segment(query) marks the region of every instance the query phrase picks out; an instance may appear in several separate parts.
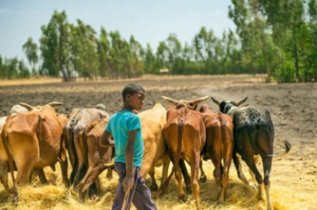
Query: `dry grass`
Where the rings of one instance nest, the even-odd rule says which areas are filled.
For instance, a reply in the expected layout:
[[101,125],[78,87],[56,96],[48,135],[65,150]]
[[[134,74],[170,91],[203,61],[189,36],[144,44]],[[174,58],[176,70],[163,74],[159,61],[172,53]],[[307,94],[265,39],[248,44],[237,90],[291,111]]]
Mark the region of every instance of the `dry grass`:
[[[70,189],[63,187],[58,167],[55,173],[48,169],[46,171],[51,184],[46,186],[41,186],[37,180],[34,181],[34,186],[26,186],[20,188],[20,202],[18,207],[14,207],[7,200],[9,195],[2,189],[0,196],[2,209],[17,209],[21,210],[32,209],[54,209],[59,210],[74,209],[78,210],[91,209],[97,210],[106,209],[111,209],[114,193],[117,183],[117,176],[115,175],[113,179],[109,180],[105,178],[105,173],[101,174],[102,192],[100,197],[95,200],[88,200],[83,203],[79,202],[77,193]],[[317,193],[316,189],[317,185],[317,165],[312,163],[309,165],[306,164],[305,171],[301,169],[304,164],[299,160],[291,160],[295,158],[294,154],[291,154],[285,159],[274,160],[271,181],[271,193],[274,209],[279,210],[300,210],[304,209],[311,210],[317,209]],[[253,187],[244,185],[237,177],[234,167],[231,167],[230,176],[230,181],[226,201],[221,205],[216,205],[215,202],[220,189],[215,183],[211,175],[213,167],[210,161],[204,163],[204,168],[207,174],[208,179],[206,183],[201,183],[201,190],[202,208],[208,210],[219,209],[234,210],[239,209],[260,210],[265,209],[265,202],[257,200],[257,190]],[[195,209],[194,199],[189,194],[186,203],[181,203],[177,202],[176,183],[173,179],[168,188],[168,192],[163,197],[155,200],[159,210],[165,210],[172,209],[174,210]],[[156,173],[157,178],[160,178],[161,168],[157,168]],[[248,175],[248,171],[245,165],[244,168],[245,174]]]

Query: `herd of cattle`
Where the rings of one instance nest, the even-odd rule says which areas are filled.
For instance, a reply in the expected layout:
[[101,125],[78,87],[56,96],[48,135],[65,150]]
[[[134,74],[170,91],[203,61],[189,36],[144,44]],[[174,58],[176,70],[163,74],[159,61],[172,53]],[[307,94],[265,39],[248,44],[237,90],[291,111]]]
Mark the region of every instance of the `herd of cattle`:
[[[141,177],[149,174],[152,180],[151,190],[159,190],[157,195],[162,195],[166,190],[171,177],[175,174],[178,186],[178,193],[179,199],[184,199],[185,195],[182,179],[184,179],[187,190],[192,192],[198,209],[200,209],[200,192],[199,181],[205,181],[206,177],[202,164],[204,160],[211,159],[214,166],[213,176],[221,188],[217,202],[221,203],[225,200],[230,166],[232,158],[237,171],[238,177],[248,185],[248,181],[242,171],[240,159],[244,160],[255,176],[258,186],[259,199],[263,199],[263,188],[265,189],[267,209],[273,209],[269,192],[270,184],[269,179],[273,155],[274,130],[270,114],[267,110],[261,111],[254,107],[247,105],[241,106],[248,99],[246,98],[238,102],[225,101],[221,102],[212,97],[212,101],[219,105],[220,112],[214,112],[205,104],[197,106],[208,98],[207,96],[193,100],[176,100],[166,97],[162,97],[172,105],[167,110],[160,104],[156,104],[150,109],[139,113],[141,121],[145,152],[141,169]],[[54,107],[61,105],[57,102],[52,102],[46,105],[33,107],[23,102],[12,107],[9,116],[0,118],[0,179],[5,189],[12,193],[14,202],[18,202],[18,186],[31,182],[32,173],[36,173],[42,183],[48,183],[43,168],[49,166],[55,171],[55,165],[58,161],[61,166],[61,172],[65,186],[72,186],[78,191],[80,199],[98,194],[99,188],[99,174],[107,169],[107,177],[112,177],[114,151],[112,147],[103,147],[99,145],[99,140],[107,124],[109,117],[104,105],[99,104],[94,108],[75,108],[67,115],[57,113]],[[154,173],[155,166],[163,164],[161,185],[159,189],[155,180]],[[256,167],[255,155],[259,155],[262,160],[264,172],[264,180]],[[285,154],[290,150],[291,145],[285,141]],[[187,171],[185,161],[191,166],[191,176]],[[11,188],[8,183],[8,174],[10,174],[13,184]],[[171,161],[174,166],[168,176],[168,169]],[[68,177],[68,163],[71,164],[72,171]]]

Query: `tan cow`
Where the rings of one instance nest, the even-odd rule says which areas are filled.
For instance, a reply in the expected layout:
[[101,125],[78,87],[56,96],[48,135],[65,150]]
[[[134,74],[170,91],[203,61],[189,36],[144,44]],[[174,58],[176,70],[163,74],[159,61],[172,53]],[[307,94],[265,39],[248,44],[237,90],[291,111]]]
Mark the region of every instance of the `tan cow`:
[[[6,152],[5,152],[2,140],[1,135],[2,128],[5,123],[7,116],[2,116],[4,117],[0,117],[0,179],[1,183],[5,186],[5,189],[7,185],[8,187],[8,158]],[[17,104],[13,106],[12,106],[9,112],[9,115],[14,115],[17,113],[27,112],[29,110],[23,106]],[[43,180],[43,179],[40,175],[40,179]]]
[[[14,116],[9,116],[6,121],[1,134],[3,142],[3,145],[7,154],[9,162],[9,167],[13,181],[13,191],[15,195],[14,201],[18,201],[18,194],[16,184],[21,185],[26,184],[30,177],[31,171],[34,170],[42,169],[47,166],[51,166],[53,167],[58,160],[62,160],[64,158],[59,157],[61,148],[61,144],[62,126],[53,107],[60,105],[58,102],[52,102],[44,106],[33,107],[24,103],[20,103],[31,111],[24,113],[18,113]],[[16,181],[13,174],[14,164],[15,163],[17,170]],[[64,182],[67,182],[67,177],[63,177]]]
[[[199,176],[200,154],[205,144],[205,127],[202,115],[200,112],[194,110],[199,103],[209,98],[206,96],[192,101],[182,100],[175,100],[167,97],[163,97],[164,99],[173,104],[173,106],[167,111],[167,121],[163,131],[163,135],[164,141],[167,146],[169,155],[174,166],[173,167],[178,185],[178,193],[179,199],[184,200],[185,195],[182,180],[181,168],[185,167],[184,160],[185,160],[191,165],[191,189],[196,202],[197,209],[200,209],[200,196],[199,194],[200,190],[198,176]],[[185,181],[186,183],[186,178],[184,173]],[[168,178],[166,184],[169,180]]]
[[[167,177],[169,159],[166,152],[164,143],[162,137],[162,130],[166,122],[166,111],[164,107],[160,104],[155,104],[152,108],[139,113],[140,117],[141,123],[142,136],[144,140],[144,153],[143,160],[141,168],[140,175],[144,177],[149,173],[151,174],[153,188],[157,187],[154,177],[154,167],[156,164],[163,163],[163,170],[162,181]],[[96,180],[98,176],[105,168],[110,166],[104,164],[108,162],[103,157],[97,165],[94,159],[90,164],[94,164],[94,168],[90,171],[78,186],[80,194],[81,199],[83,199],[88,189],[92,183]],[[100,156],[100,149],[95,145],[90,147],[94,152],[95,156],[90,156],[95,158]],[[103,121],[103,128],[102,133],[106,126],[106,123],[107,122]],[[101,137],[100,130],[96,139]],[[94,132],[91,130],[88,135],[88,137]]]
[[[228,115],[222,113],[218,113],[211,111],[205,103],[201,108],[199,112],[203,113],[203,120],[205,124],[206,128],[206,142],[203,153],[204,160],[211,159],[215,168],[214,171],[214,176],[216,181],[221,187],[221,191],[218,197],[218,203],[222,203],[224,201],[228,182],[229,176],[229,172],[233,151],[234,144],[233,139],[233,125],[232,118]],[[201,171],[203,171],[201,166]]]
[[152,184],[150,189],[155,190],[158,188],[155,180],[154,174],[154,169],[156,165],[163,164],[162,178],[162,182],[167,178],[168,168],[170,161],[167,154],[166,149],[162,135],[162,131],[166,123],[166,110],[160,103],[156,103],[152,108],[139,113],[142,129],[142,136],[144,140],[144,155],[141,169],[140,174],[143,178],[149,173],[152,179]]
[[66,139],[66,146],[68,151],[70,162],[72,166],[72,170],[69,182],[72,185],[76,186],[82,179],[85,175],[87,170],[88,165],[87,160],[87,129],[90,124],[91,123],[96,120],[105,118],[109,118],[108,113],[103,109],[105,109],[104,105],[102,108],[98,105],[96,105],[100,108],[77,108],[73,109],[69,117],[69,121],[64,128],[64,135]]

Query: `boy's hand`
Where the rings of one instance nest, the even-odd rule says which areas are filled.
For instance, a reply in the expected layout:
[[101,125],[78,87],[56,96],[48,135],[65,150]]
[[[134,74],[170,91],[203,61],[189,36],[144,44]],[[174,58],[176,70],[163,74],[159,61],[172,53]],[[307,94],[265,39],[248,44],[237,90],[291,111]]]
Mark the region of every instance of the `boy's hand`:
[[132,175],[126,175],[122,182],[124,192],[127,192],[131,190],[134,184],[134,176]]

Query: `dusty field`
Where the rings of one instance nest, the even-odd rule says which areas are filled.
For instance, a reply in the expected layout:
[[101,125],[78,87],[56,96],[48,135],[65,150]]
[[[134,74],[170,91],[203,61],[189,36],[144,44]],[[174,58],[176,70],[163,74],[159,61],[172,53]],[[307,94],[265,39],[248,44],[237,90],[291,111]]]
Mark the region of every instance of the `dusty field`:
[[[119,109],[121,105],[120,91],[125,84],[132,82],[136,82],[144,86],[147,91],[144,110],[150,107],[157,102],[161,102],[167,109],[168,105],[160,97],[164,95],[178,99],[183,98],[189,99],[204,95],[213,96],[219,99],[229,99],[236,100],[248,95],[250,104],[270,109],[275,127],[276,147],[276,152],[281,151],[281,140],[287,139],[293,146],[292,150],[288,156],[274,160],[271,178],[271,192],[274,209],[282,210],[305,209],[310,210],[317,209],[317,87],[317,83],[295,84],[265,84],[263,76],[247,76],[243,75],[233,76],[228,76],[156,77],[150,77],[134,80],[83,82],[64,84],[57,81],[47,84],[25,85],[16,85],[12,83],[0,83],[0,116],[6,115],[12,105],[23,101],[32,105],[43,104],[53,101],[59,101],[63,103],[58,112],[67,113],[74,107],[92,107],[99,103],[103,103],[107,106],[109,113],[113,113]],[[109,182],[102,173],[101,178],[103,187],[102,194],[99,199],[87,201],[83,203],[79,202],[76,193],[63,187],[59,170],[53,172],[49,169],[46,169],[51,185],[41,187],[36,179],[33,185],[20,189],[20,204],[17,209],[110,209],[116,184],[116,177]],[[213,165],[207,161],[204,166],[208,179],[207,183],[201,185],[201,191],[202,205],[204,209],[265,209],[265,202],[256,200],[256,190],[241,183],[237,178],[235,170],[232,166],[230,173],[230,182],[226,202],[220,206],[214,205],[219,189],[215,184],[212,175]],[[173,180],[166,195],[156,201],[158,209],[195,209],[193,198],[189,195],[186,203],[177,202],[176,186]],[[0,209],[13,208],[7,201],[9,196],[0,186]],[[212,109],[217,110],[217,108],[209,99],[208,103]],[[155,174],[160,178],[160,168]]]

